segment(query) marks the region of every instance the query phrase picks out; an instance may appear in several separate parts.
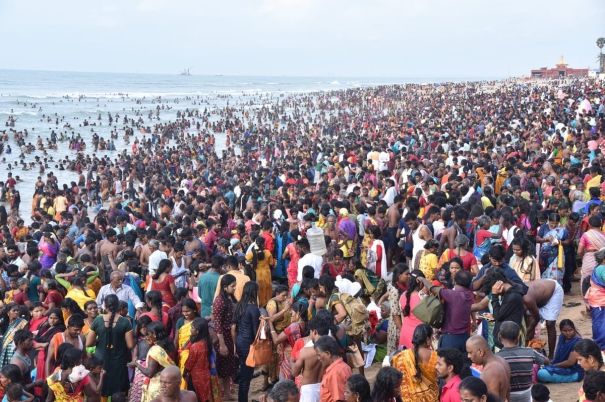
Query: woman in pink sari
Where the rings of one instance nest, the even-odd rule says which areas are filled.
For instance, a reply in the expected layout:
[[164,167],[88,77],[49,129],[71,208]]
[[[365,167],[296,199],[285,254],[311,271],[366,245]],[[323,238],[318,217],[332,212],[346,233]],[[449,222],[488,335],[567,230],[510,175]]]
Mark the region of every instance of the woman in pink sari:
[[594,253],[604,247],[605,247],[605,236],[601,231],[601,226],[602,222],[600,216],[592,216],[589,220],[590,229],[582,235],[579,243],[578,254],[582,259],[581,279],[583,282],[585,278],[589,278],[592,274],[592,272],[597,265],[596,261],[594,257]]
[[291,291],[295,283],[296,285],[298,274],[298,263],[300,259],[300,255],[296,246],[296,242],[298,241],[300,236],[300,231],[297,229],[295,229],[291,232],[292,236],[293,242],[287,245],[284,252],[282,256],[283,261],[289,261],[287,268],[288,286]]
[[39,260],[42,266],[42,270],[51,268],[55,264],[60,245],[52,233],[48,232],[44,232],[43,237],[38,246],[39,250],[43,252],[43,254]]

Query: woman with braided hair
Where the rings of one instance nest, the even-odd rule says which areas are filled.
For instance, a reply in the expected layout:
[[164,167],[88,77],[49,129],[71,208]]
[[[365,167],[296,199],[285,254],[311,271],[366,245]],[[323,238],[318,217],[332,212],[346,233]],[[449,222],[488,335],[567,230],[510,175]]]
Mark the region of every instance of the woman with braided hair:
[[101,397],[109,397],[115,393],[120,392],[127,392],[129,388],[129,381],[127,367],[126,365],[131,355],[130,351],[135,345],[132,329],[130,321],[119,314],[119,301],[117,295],[108,295],[104,301],[106,313],[95,318],[86,339],[87,351],[91,347],[96,346],[94,356],[104,361],[103,367],[107,374],[101,392]]
[[392,357],[392,367],[404,373],[401,383],[401,400],[406,401],[427,402],[437,402],[439,399],[439,388],[437,382],[437,376],[436,365],[438,358],[437,352],[431,350],[433,330],[428,324],[420,324],[415,328],[412,342],[413,348],[404,350]]

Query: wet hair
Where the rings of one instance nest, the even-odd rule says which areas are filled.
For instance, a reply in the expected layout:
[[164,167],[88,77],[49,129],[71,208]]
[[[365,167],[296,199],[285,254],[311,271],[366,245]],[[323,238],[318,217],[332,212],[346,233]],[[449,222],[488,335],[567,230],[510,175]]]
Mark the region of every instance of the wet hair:
[[337,333],[338,329],[334,323],[334,316],[328,311],[324,309],[318,311],[315,317],[309,321],[307,328],[309,332],[313,330],[317,331],[320,336],[324,336],[330,333],[335,334]]
[[402,372],[392,367],[382,367],[378,373],[375,380],[374,386],[372,390],[371,395],[373,401],[390,401],[396,394],[395,389],[401,381],[403,376]]
[[596,400],[598,392],[605,393],[605,372],[594,370],[588,370],[585,375],[583,386],[583,390],[585,394],[586,400]]
[[410,299],[412,292],[417,291],[421,289],[423,285],[418,283],[417,278],[419,277],[426,278],[423,272],[419,270],[415,270],[411,272],[410,278],[408,282],[408,288],[405,293],[406,299],[406,305],[403,310],[403,316],[406,317],[410,316],[411,308],[410,303]]
[[416,370],[415,377],[421,380],[422,372],[421,374],[420,362],[419,353],[418,355],[419,346],[426,344],[427,340],[431,338],[433,334],[433,328],[426,324],[420,324],[415,328],[412,339],[413,349],[416,365]]
[[459,386],[459,390],[465,390],[471,393],[472,396],[480,398],[484,396],[487,396],[486,402],[501,402],[499,398],[492,394],[488,392],[488,388],[484,381],[477,377],[470,376],[461,381]]
[[110,294],[104,298],[105,310],[111,313],[109,321],[109,326],[107,327],[106,344],[107,349],[113,348],[113,338],[112,334],[113,328],[113,323],[117,314],[119,314],[119,300],[116,295]]
[[506,253],[505,248],[501,245],[496,245],[491,247],[489,251],[489,255],[492,259],[497,260],[499,261],[504,260]]
[[242,295],[240,299],[235,306],[233,312],[232,323],[238,325],[240,321],[244,316],[248,305],[251,304],[258,307],[258,291],[259,287],[257,282],[253,281],[249,281],[244,285]]
[[600,370],[604,363],[602,354],[601,349],[596,342],[590,339],[585,338],[577,342],[574,346],[574,351],[587,360],[591,355],[599,364],[598,368]]
[[363,375],[359,374],[355,374],[348,378],[346,382],[348,386],[352,393],[358,394],[358,402],[371,402],[372,400],[371,394],[370,385],[367,379]]
[[453,373],[463,379],[467,377],[472,375],[471,367],[466,356],[459,350],[455,348],[439,348],[437,352],[438,357],[442,358],[447,366],[453,366]]
[[163,301],[161,292],[156,290],[152,290],[148,292],[147,292],[145,296],[145,302],[147,302],[151,303],[152,307],[155,307],[160,313],[160,315],[162,311]]
[[167,354],[170,354],[174,349],[174,345],[173,341],[169,338],[168,333],[164,325],[161,321],[151,322],[148,326],[147,324],[147,329],[148,333],[156,335],[156,344],[164,349]]
[[61,361],[61,370],[66,370],[75,367],[82,358],[82,350],[72,347],[64,352]]
[[296,302],[292,304],[291,309],[292,313],[296,312],[299,313],[300,317],[307,325],[308,321],[308,309],[306,305],[304,303],[300,302]]
[[490,294],[493,286],[496,282],[501,281],[507,284],[512,284],[508,279],[504,273],[504,271],[501,267],[495,266],[489,269],[485,277],[482,287],[482,291],[486,294]]

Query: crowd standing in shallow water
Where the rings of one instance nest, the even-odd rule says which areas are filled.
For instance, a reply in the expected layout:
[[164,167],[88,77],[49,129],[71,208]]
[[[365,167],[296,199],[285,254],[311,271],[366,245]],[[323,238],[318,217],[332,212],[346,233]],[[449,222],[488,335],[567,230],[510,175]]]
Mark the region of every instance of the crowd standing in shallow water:
[[[263,401],[549,401],[548,389],[534,382],[584,382],[579,400],[602,400],[605,388],[602,378],[605,321],[602,292],[605,287],[605,239],[601,199],[605,191],[605,127],[603,82],[590,79],[555,81],[386,86],[287,97],[255,109],[239,106],[179,112],[177,121],[150,125],[124,116],[107,116],[115,128],[109,141],[95,134],[89,142],[75,132],[68,142],[76,157],[59,161],[61,168],[76,172],[71,184],[61,184],[53,173],[44,171],[50,155],[36,156],[42,175],[36,183],[19,182],[9,171],[0,191],[9,208],[0,207],[2,280],[1,391],[8,401],[41,399],[63,401],[192,401],[249,400],[252,377],[263,375]],[[573,281],[579,281],[594,334],[579,334],[571,320],[556,322]],[[3,138],[16,141],[23,155],[57,147],[66,134],[39,140],[33,148],[25,144],[27,134],[12,117]],[[371,386],[364,377],[364,366],[374,361],[385,364]],[[22,206],[18,188],[35,187],[31,203]],[[148,119],[158,118],[165,105],[156,99]],[[115,149],[120,129],[128,149],[99,156]],[[217,134],[225,135],[225,148],[217,152]],[[549,342],[538,340],[543,321]],[[29,226],[20,217],[32,215]]]

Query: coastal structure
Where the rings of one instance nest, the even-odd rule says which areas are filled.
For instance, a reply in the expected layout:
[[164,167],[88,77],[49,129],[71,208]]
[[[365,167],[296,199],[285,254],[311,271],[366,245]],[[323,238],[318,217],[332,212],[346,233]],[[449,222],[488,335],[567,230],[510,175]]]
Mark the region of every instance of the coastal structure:
[[562,55],[555,68],[551,68],[543,67],[539,69],[531,70],[531,78],[552,78],[563,77],[576,76],[574,77],[583,76],[588,76],[589,70],[588,68],[582,69],[569,68]]

